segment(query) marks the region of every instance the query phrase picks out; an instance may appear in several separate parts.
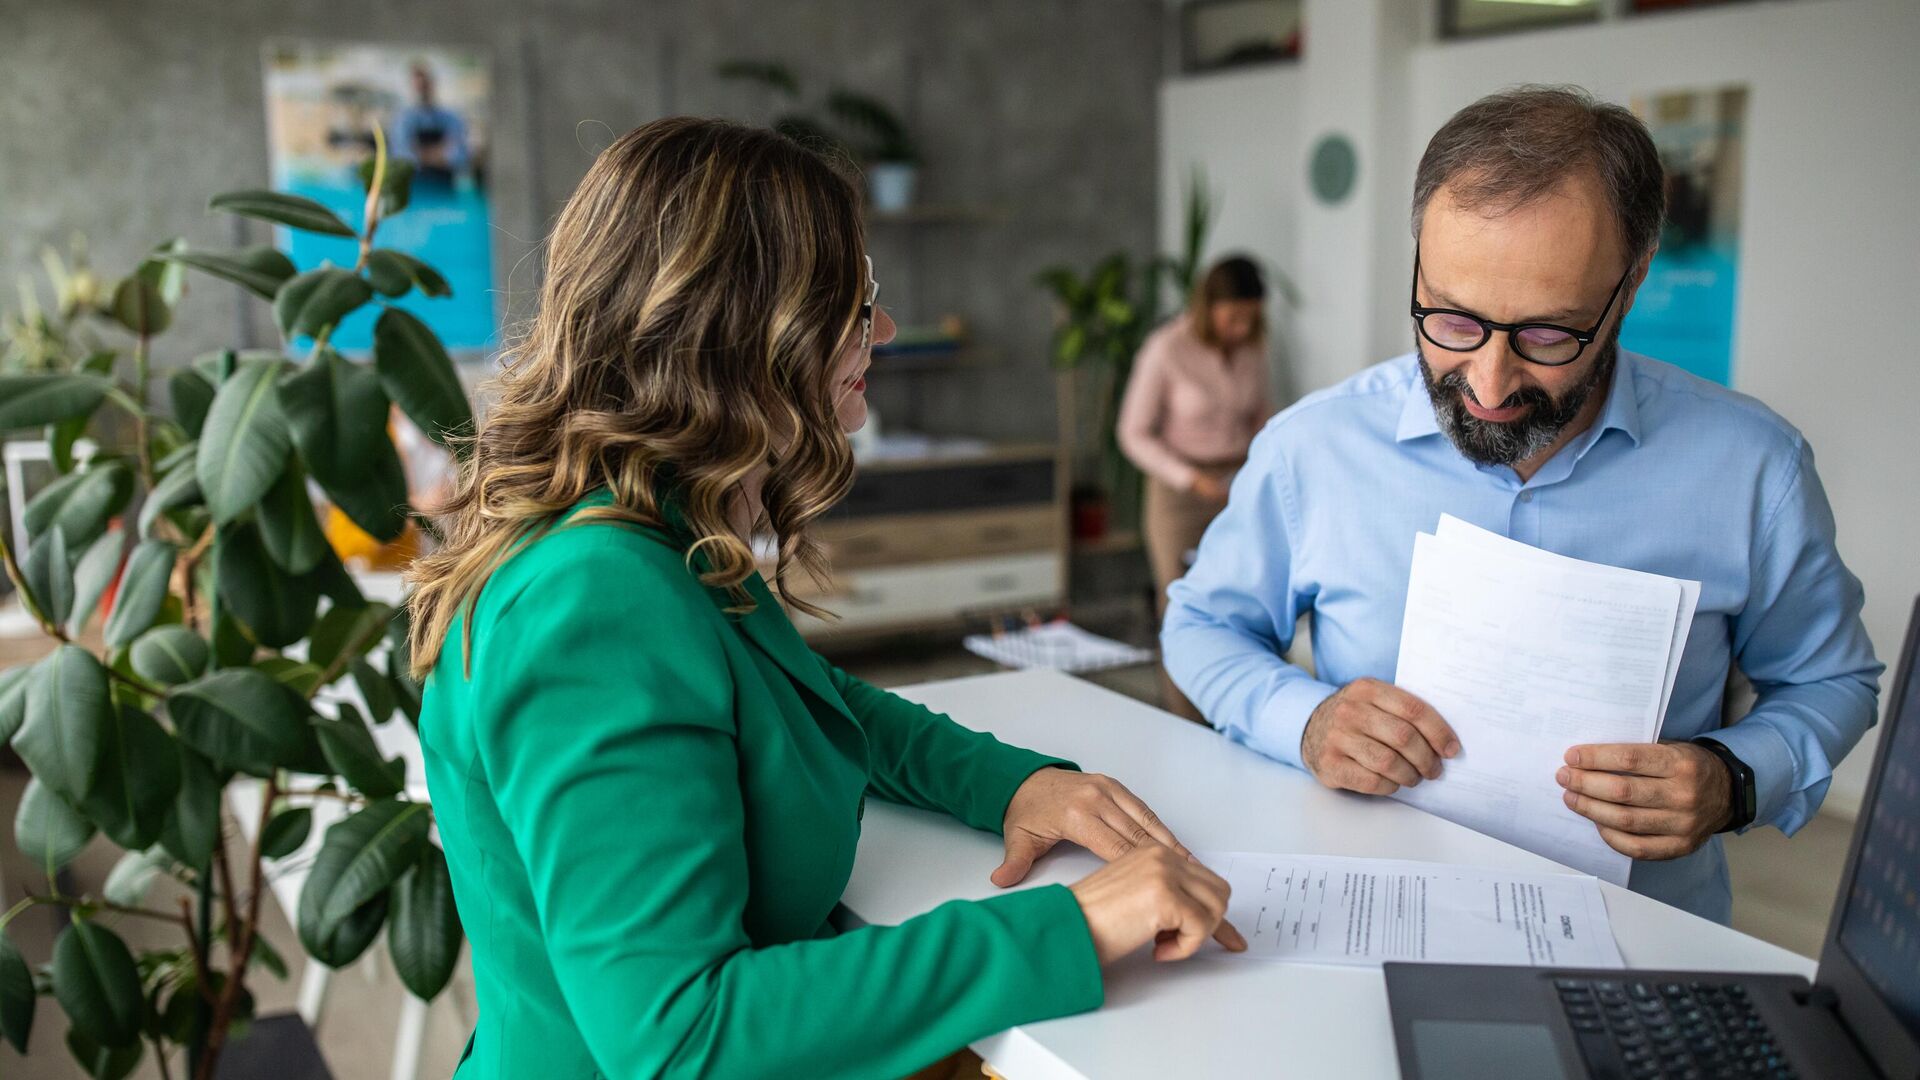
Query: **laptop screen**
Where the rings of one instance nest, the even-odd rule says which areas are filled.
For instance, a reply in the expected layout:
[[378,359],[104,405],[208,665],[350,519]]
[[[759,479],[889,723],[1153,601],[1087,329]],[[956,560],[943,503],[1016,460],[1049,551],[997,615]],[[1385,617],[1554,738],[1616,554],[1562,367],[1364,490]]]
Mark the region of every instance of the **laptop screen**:
[[1867,818],[1855,874],[1845,901],[1837,937],[1838,944],[1916,1040],[1920,1040],[1920,670],[1907,678],[1902,701],[1891,703],[1898,713],[1886,734],[1884,769],[1872,805],[1861,810]]

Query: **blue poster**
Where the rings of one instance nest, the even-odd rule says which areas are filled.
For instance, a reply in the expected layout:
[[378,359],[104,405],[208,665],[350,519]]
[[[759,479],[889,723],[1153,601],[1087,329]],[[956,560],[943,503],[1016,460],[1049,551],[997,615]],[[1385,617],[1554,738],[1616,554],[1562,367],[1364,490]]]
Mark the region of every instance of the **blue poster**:
[[[378,225],[374,245],[412,254],[437,269],[451,286],[452,296],[432,299],[415,290],[390,303],[421,317],[454,353],[488,350],[498,346],[498,322],[494,311],[487,186],[489,76],[485,57],[471,51],[430,47],[277,43],[266,48],[266,94],[273,186],[321,202],[357,229],[363,224],[366,197],[358,169],[374,154],[373,128],[382,130],[391,158],[411,162],[415,170],[406,210]],[[280,244],[301,271],[327,263],[351,268],[359,257],[357,240],[278,229]],[[368,305],[340,324],[330,341],[348,353],[368,350],[380,305]]]
[[1719,384],[1732,385],[1738,268],[1742,149],[1747,93],[1745,86],[1670,93],[1634,100],[1633,109],[1647,123],[1666,169],[1668,210],[1659,248],[1622,329],[1621,346],[1673,364]]

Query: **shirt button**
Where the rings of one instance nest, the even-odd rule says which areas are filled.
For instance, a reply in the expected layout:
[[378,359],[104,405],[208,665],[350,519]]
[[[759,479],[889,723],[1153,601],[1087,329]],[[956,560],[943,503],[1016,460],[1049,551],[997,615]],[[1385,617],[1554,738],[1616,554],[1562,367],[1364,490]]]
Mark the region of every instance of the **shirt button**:
[[1533,498],[1533,492],[1530,490],[1520,492],[1519,501],[1523,503],[1530,503]]

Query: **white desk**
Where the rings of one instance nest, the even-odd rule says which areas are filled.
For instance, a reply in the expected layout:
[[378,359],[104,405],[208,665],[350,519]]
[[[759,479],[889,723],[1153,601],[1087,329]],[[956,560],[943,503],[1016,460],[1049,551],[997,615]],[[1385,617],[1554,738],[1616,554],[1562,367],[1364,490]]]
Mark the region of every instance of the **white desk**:
[[[1149,803],[1190,848],[1374,856],[1532,869],[1563,869],[1545,859],[1392,801],[1329,791],[1303,772],[1269,761],[1215,733],[1086,682],[1042,670],[924,684],[900,692],[974,728],[1116,777]],[[1383,977],[1379,972],[1200,957],[1178,964],[1158,965],[1143,951],[1107,972],[1106,1005],[1093,1013],[1018,1027],[975,1043],[973,1048],[1009,1080],[1267,1076],[1364,1078],[1398,1076]],[[939,815],[871,800],[845,905],[867,923],[894,924],[955,898],[981,898],[998,892],[987,877],[1004,857],[1000,839]],[[1618,943],[1629,966],[1811,974],[1813,961],[1613,886],[1603,885]],[[1076,848],[1045,858],[1029,879],[1034,884],[1071,883],[1100,865],[1096,856]]]

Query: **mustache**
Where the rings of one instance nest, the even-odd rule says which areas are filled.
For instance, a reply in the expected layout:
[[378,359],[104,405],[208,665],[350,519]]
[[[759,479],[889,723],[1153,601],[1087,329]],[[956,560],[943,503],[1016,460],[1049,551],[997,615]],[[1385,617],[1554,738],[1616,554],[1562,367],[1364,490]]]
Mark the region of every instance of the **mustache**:
[[1538,387],[1524,387],[1509,394],[1499,405],[1489,406],[1480,400],[1461,371],[1456,370],[1439,377],[1435,382],[1440,390],[1460,393],[1475,404],[1491,410],[1503,410],[1526,405],[1551,409],[1556,403],[1549,393]]

